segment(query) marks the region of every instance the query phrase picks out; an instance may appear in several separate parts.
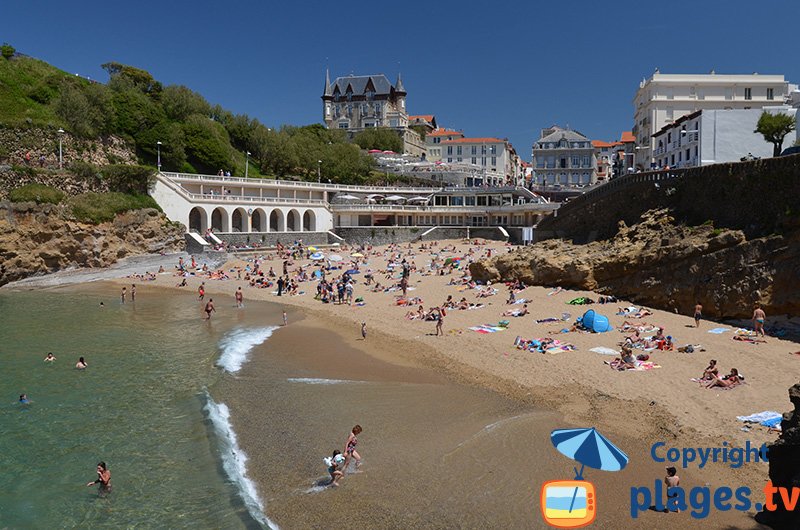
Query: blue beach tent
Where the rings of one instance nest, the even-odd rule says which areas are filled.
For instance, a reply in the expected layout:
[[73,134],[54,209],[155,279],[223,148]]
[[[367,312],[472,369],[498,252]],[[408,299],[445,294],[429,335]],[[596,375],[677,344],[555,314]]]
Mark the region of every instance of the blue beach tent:
[[589,310],[581,317],[580,321],[581,325],[587,329],[597,333],[603,333],[612,330],[613,328],[610,324],[607,317],[596,313],[594,310]]

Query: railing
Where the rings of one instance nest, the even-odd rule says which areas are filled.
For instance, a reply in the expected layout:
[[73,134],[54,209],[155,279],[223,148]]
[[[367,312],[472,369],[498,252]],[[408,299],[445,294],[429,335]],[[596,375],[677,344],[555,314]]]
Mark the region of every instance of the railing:
[[271,204],[304,204],[322,206],[327,206],[328,204],[325,200],[315,199],[264,197],[247,196],[228,194],[224,195],[210,194],[199,194],[184,192],[188,197],[196,201],[220,201],[266,203]]
[[166,178],[180,181],[203,182],[210,182],[222,184],[236,183],[240,185],[259,186],[277,186],[291,188],[314,189],[322,191],[342,191],[369,192],[373,193],[384,192],[429,193],[441,190],[441,187],[408,187],[386,186],[363,186],[286,180],[233,177],[226,177],[214,175],[202,175],[167,172],[161,172]]
[[334,211],[355,211],[372,212],[376,211],[383,212],[389,211],[406,212],[423,212],[442,213],[446,214],[451,213],[460,213],[515,212],[536,210],[541,211],[555,211],[560,205],[552,203],[525,203],[523,204],[484,206],[457,206],[435,205],[426,206],[406,205],[380,204],[345,204],[347,205],[332,204],[330,208]]

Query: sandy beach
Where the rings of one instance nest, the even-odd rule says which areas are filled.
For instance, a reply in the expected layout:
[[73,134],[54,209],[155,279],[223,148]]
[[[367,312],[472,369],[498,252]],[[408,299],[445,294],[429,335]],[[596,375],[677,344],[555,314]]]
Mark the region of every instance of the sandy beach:
[[[314,298],[317,281],[300,282],[301,295],[276,297],[274,288],[252,288],[244,279],[249,258],[231,260],[221,268],[231,279],[216,280],[192,274],[183,289],[195,291],[203,281],[210,296],[231,296],[240,285],[247,300],[264,300],[279,304],[289,312],[289,326],[275,333],[267,344],[274,359],[275,351],[291,360],[291,366],[320,378],[445,386],[443,393],[429,392],[423,400],[402,397],[406,407],[425,407],[426,400],[436,400],[431,413],[434,425],[443,425],[436,437],[426,430],[425,443],[416,443],[420,434],[409,427],[371,436],[387,444],[385,448],[370,447],[367,472],[345,480],[361,501],[355,505],[343,499],[281,495],[271,474],[275,461],[258,456],[269,449],[266,440],[281,443],[281,437],[265,436],[271,427],[258,423],[258,403],[265,391],[258,382],[265,365],[257,354],[229,386],[235,426],[252,461],[252,473],[269,506],[270,517],[290,528],[298,513],[314,514],[309,525],[325,524],[326,503],[352,507],[354,523],[371,521],[369,514],[382,514],[386,526],[480,526],[543,527],[537,514],[490,513],[495,494],[518,497],[515,507],[536,499],[541,482],[528,479],[526,488],[519,489],[526,471],[554,479],[570,479],[572,462],[556,453],[546,436],[552,428],[595,426],[629,454],[630,466],[618,474],[596,472],[590,477],[613,501],[597,520],[646,528],[674,527],[679,516],[650,511],[631,521],[629,491],[632,484],[651,485],[663,477],[664,467],[650,458],[650,446],[660,440],[673,447],[717,447],[724,441],[732,447],[773,441],[778,435],[756,424],[746,431],[736,417],[768,410],[788,411],[787,389],[797,382],[798,344],[770,336],[764,344],[733,341],[734,327],[705,320],[695,329],[690,306],[682,315],[652,309],[652,315],[638,320],[616,314],[618,308],[633,305],[625,300],[606,305],[574,306],[566,303],[582,295],[598,300],[596,293],[529,287],[515,296],[528,301],[529,315],[504,318],[503,312],[523,305],[507,305],[508,289],[501,284],[493,297],[477,298],[475,289],[448,283],[461,277],[466,265],[445,276],[427,273],[433,252],[441,264],[446,257],[469,256],[476,260],[488,252],[507,252],[509,247],[496,243],[478,245],[443,240],[433,249],[420,250],[420,244],[393,249],[418,268],[411,276],[409,297],[420,296],[425,309],[443,304],[448,295],[484,306],[476,309],[447,311],[443,337],[435,337],[435,322],[407,320],[404,315],[415,308],[396,305],[398,292],[373,292],[364,285],[364,273],[371,269],[376,280],[387,287],[398,282],[384,274],[391,254],[385,247],[371,249],[360,261],[354,298],[362,297],[365,305],[324,304]],[[516,434],[504,433],[502,440],[530,439],[523,450],[511,443],[510,455],[534,464],[513,464],[508,476],[516,494],[493,489],[486,506],[476,502],[465,513],[451,495],[449,504],[440,496],[457,486],[436,479],[425,492],[429,510],[397,510],[393,504],[380,504],[381,484],[392,483],[398,469],[396,455],[408,443],[430,457],[418,462],[448,468],[440,456],[497,417],[519,418]],[[677,346],[695,344],[695,352],[649,351],[650,360],[661,367],[644,371],[615,371],[605,363],[615,357],[589,351],[597,347],[617,349],[626,334],[618,332],[624,321],[662,326]],[[737,470],[719,463],[704,469],[679,469],[684,481],[705,484],[745,485],[759,492],[766,480],[767,464],[748,464]],[[746,384],[731,390],[707,389],[690,379],[701,376],[711,358],[717,359],[721,374],[735,367],[746,376]],[[679,524],[701,527],[756,528],[751,512],[713,512],[707,521],[682,516]],[[458,396],[464,386],[485,392],[486,411],[447,427],[447,419],[463,412],[463,406],[448,411],[442,402],[455,399],[468,403],[476,396]],[[605,333],[559,332],[590,308],[608,317],[615,330]],[[551,354],[526,351],[513,346],[517,335],[525,339],[554,337],[576,348]],[[125,278],[116,281],[171,288],[181,280],[169,272],[148,283]],[[274,251],[260,255],[261,269],[281,271],[283,262]],[[509,320],[507,330],[483,334],[467,328]],[[397,414],[395,423],[372,420],[385,429],[421,416]],[[353,417],[370,418],[371,402],[362,402]],[[304,258],[289,265],[290,276],[312,263]],[[330,449],[314,439],[314,461]],[[350,351],[342,362],[319,353]],[[536,444],[521,426],[526,425],[541,436]],[[360,322],[367,322],[368,340],[360,340]],[[547,318],[558,318],[569,312],[568,321],[536,323]],[[400,470],[414,476],[417,465],[400,465]],[[270,311],[271,324],[279,324],[279,308]],[[348,261],[342,270],[329,271],[328,278],[335,278],[351,266]],[[434,516],[436,503],[444,507],[439,520]],[[342,438],[350,425],[335,425]],[[712,328],[727,328],[722,334],[708,333]],[[413,500],[413,492],[395,494]],[[352,250],[335,249],[346,258]],[[459,475],[459,484],[474,474]],[[510,465],[503,459],[494,466]],[[467,513],[461,520],[452,516]]]

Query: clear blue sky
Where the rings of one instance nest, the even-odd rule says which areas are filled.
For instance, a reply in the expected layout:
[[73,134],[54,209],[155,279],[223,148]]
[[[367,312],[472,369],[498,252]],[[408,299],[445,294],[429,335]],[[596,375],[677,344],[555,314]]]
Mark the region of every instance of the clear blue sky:
[[51,63],[67,71],[106,81],[100,64],[113,60],[146,69],[165,84],[184,84],[233,112],[249,114],[270,126],[321,122],[321,100],[326,64],[333,75],[384,73],[394,82],[399,69],[408,93],[408,108],[411,114],[435,114],[440,125],[463,130],[467,136],[508,136],[524,159],[530,159],[530,147],[542,127],[565,123],[594,139],[613,140],[632,126],[632,99],[640,81],[659,67],[662,73],[704,73],[714,68],[718,73],[783,73],[790,82],[800,82],[800,58],[797,51],[800,32],[800,2],[796,0],[672,0],[668,2],[574,0],[570,2],[503,1],[479,2],[442,0],[377,2],[258,1],[142,0],[133,2],[8,0],[0,12],[0,38],[23,52]]

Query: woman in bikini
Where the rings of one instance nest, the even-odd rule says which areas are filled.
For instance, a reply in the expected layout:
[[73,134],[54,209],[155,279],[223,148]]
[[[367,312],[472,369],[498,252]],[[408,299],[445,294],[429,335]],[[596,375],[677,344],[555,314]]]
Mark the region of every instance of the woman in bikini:
[[111,474],[105,462],[99,462],[97,465],[97,472],[98,478],[94,481],[87,483],[87,487],[90,487],[99,483],[99,492],[101,496],[103,496],[111,492],[112,488],[111,483]]
[[706,385],[706,388],[712,388],[716,386],[728,389],[728,388],[732,388],[741,384],[743,378],[739,374],[737,368],[732,368],[730,374],[720,378],[718,374]]
[[344,452],[345,456],[345,461],[342,467],[342,471],[346,473],[351,458],[354,458],[357,469],[361,464],[361,458],[359,454],[356,450],[356,447],[358,443],[357,437],[362,431],[361,426],[357,424],[353,428],[346,443]]

